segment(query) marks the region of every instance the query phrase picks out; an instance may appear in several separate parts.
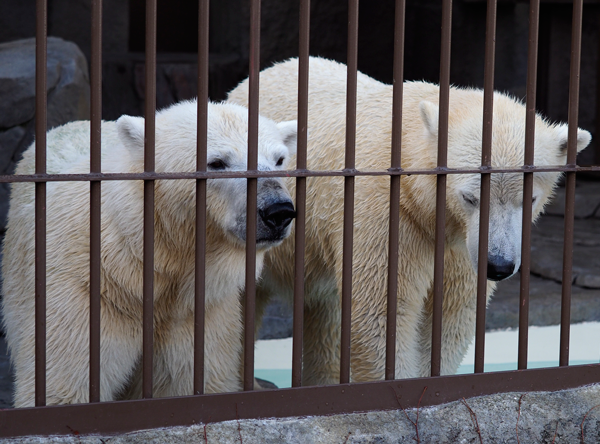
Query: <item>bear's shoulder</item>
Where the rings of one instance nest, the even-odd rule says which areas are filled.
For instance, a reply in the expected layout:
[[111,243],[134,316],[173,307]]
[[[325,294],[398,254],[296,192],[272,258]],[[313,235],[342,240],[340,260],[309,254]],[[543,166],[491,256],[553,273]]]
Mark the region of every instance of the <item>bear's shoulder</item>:
[[[46,134],[46,170],[48,174],[73,173],[89,173],[90,143],[90,121],[74,121],[52,129]],[[102,158],[111,157],[112,152],[121,146],[118,136],[115,122],[109,121],[102,121]],[[36,146],[35,141],[24,153],[16,169],[16,174],[35,174],[35,156]]]

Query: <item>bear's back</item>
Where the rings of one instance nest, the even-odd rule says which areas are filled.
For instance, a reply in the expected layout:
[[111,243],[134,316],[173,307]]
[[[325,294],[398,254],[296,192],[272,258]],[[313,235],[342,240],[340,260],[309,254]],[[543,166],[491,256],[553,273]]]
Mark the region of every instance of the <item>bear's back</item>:
[[[46,173],[51,174],[84,174],[90,172],[90,121],[74,121],[48,131],[46,138]],[[116,169],[113,160],[118,152],[122,147],[117,134],[116,123],[111,121],[102,121],[102,154],[103,172],[125,172],[123,168]],[[35,173],[35,141],[24,153],[22,160],[18,163],[15,174],[27,175]]]

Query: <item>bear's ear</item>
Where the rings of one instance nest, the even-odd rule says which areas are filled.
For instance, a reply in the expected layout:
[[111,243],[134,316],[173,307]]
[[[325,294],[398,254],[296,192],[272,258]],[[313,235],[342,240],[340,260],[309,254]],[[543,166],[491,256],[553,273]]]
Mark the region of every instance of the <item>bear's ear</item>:
[[295,120],[277,123],[277,126],[283,138],[283,142],[288,148],[291,154],[296,154],[297,148],[297,121]]
[[[557,127],[558,138],[560,154],[565,156],[567,155],[568,139],[568,124],[563,124]],[[581,152],[585,148],[588,146],[591,140],[591,135],[588,131],[578,128],[577,133],[577,152]]]
[[122,115],[116,122],[119,139],[127,147],[131,149],[138,149],[143,150],[144,146],[145,122],[143,118],[139,117],[134,117],[126,115]]
[[437,137],[438,133],[439,111],[438,106],[432,102],[426,101],[422,101],[419,105],[420,114],[423,121],[427,130],[432,136]]

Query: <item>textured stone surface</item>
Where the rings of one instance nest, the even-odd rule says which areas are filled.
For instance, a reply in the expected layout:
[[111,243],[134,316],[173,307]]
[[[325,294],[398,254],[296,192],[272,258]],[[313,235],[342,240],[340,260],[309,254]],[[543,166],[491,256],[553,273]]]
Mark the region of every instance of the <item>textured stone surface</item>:
[[0,174],[8,174],[11,172],[11,168],[20,143],[23,139],[27,131],[21,126],[16,126],[5,131],[0,132]]
[[[547,279],[562,282],[563,264],[564,219],[556,217],[546,216],[541,218],[538,224],[532,231],[531,272]],[[575,219],[574,224],[573,279],[574,284],[581,287],[600,288],[600,228],[600,219],[591,218],[589,219]]]
[[[195,426],[141,431],[117,436],[80,436],[45,438],[0,439],[1,443],[51,443],[120,444],[149,443],[280,444],[284,443],[297,444],[319,443],[324,444],[393,444],[415,442],[426,444],[485,443],[548,443],[563,444],[600,442],[600,409],[591,410],[600,400],[600,384],[577,389],[558,392],[507,393],[481,397],[420,409],[417,428],[410,422],[406,415],[415,421],[418,410],[372,412],[316,417],[228,421]],[[420,442],[416,441],[417,429]]]
[[[578,181],[575,194],[575,218],[583,218],[595,216],[600,217],[600,195],[598,192],[598,186],[597,182]],[[564,216],[565,204],[565,188],[561,187],[557,189],[556,195],[551,204],[546,207],[545,213],[548,215]]]
[[[530,283],[529,324],[537,326],[556,325],[560,323],[562,284],[531,275]],[[510,328],[517,328],[519,321],[520,275],[516,275],[512,278],[500,283],[497,290],[488,306],[486,314],[486,330]],[[593,290],[572,286],[571,323],[595,321],[600,321],[600,290],[596,289]]]
[[[12,174],[24,150],[33,142],[35,126],[35,39],[24,39],[0,44],[0,120],[0,174]],[[47,106],[47,121],[48,129],[65,124],[70,121],[89,119],[89,82],[86,58],[76,45],[58,38],[49,37],[47,48],[48,61],[47,90],[48,95]],[[0,235],[5,231],[10,185],[3,183],[0,187]]]
[[258,339],[274,339],[291,337],[293,329],[293,310],[290,302],[276,297],[270,303],[267,307],[263,316],[258,335]]
[[[198,96],[198,66],[196,60],[190,62],[188,58],[183,57],[180,62],[157,62],[157,79],[156,102],[158,109],[166,107],[180,101],[194,99]],[[211,55],[209,62],[209,98],[214,101],[225,100],[224,92],[233,88],[238,82],[237,74],[243,70],[239,56],[232,54],[230,55]],[[133,69],[135,93],[142,103],[145,99],[145,64],[141,62],[135,64]]]
[[[89,83],[86,59],[76,45],[58,38],[49,37],[48,42],[47,78],[48,104],[48,122],[51,127],[70,121],[89,117]],[[0,44],[0,97],[0,128],[8,128],[25,123],[34,118],[35,108],[35,39],[25,39],[12,42]]]

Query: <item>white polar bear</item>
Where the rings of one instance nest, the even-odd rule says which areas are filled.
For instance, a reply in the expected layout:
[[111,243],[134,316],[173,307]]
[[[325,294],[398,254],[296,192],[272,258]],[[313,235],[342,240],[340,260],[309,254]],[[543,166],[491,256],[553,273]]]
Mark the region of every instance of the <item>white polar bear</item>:
[[[47,186],[47,404],[87,403],[89,390],[89,183],[49,182]],[[194,310],[195,180],[157,180],[155,186],[154,397],[192,395]],[[142,354],[143,182],[137,181],[106,181],[102,183],[101,400],[112,400],[120,396],[133,377]],[[241,308],[239,298],[245,279],[246,179],[213,179],[207,181],[205,392],[241,390]],[[16,375],[15,407],[33,406],[34,399],[34,185],[26,183],[14,183],[12,191],[3,260],[4,292],[3,308],[5,330]],[[190,172],[196,169],[197,102],[183,102],[156,114],[156,172]],[[247,109],[232,104],[209,104],[208,125],[208,170],[245,170],[247,166]],[[291,221],[295,214],[289,193],[279,178],[258,179],[257,277],[261,271],[265,251],[289,235]],[[104,172],[143,172],[144,119],[124,116],[117,121],[102,123],[102,166]],[[47,173],[89,173],[89,122],[74,122],[50,131],[47,136]],[[288,159],[296,150],[296,121],[276,123],[266,118],[259,118],[258,166],[260,170],[284,169]],[[17,174],[33,174],[35,149],[32,145],[17,168]]]
[[[307,180],[305,307],[303,384],[335,384],[339,380],[340,296],[342,279],[343,182],[340,177],[313,178]],[[353,382],[384,378],[390,179],[384,176],[356,177],[355,198],[351,352],[351,375]],[[435,175],[402,176],[400,210],[400,244],[396,358],[396,377],[404,378],[430,375],[430,363],[436,181]],[[474,335],[476,299],[476,274],[479,213],[480,174],[447,175],[447,192],[444,293],[441,374],[451,374],[456,371]],[[346,97],[346,66],[320,58],[311,58],[309,72],[308,168],[315,170],[339,170],[344,168]],[[488,297],[493,293],[496,281],[515,274],[520,265],[523,184],[522,174],[492,174],[489,242]],[[392,87],[359,73],[357,100],[356,169],[389,169],[391,160]],[[436,167],[439,87],[425,82],[406,82],[404,86],[402,141],[402,167],[406,169],[432,169]],[[481,90],[450,88],[448,167],[478,168],[481,164],[483,94]],[[492,166],[497,167],[522,167],[524,160],[525,106],[506,95],[494,93]],[[271,119],[283,120],[297,117],[298,60],[292,59],[261,72],[260,112]],[[273,293],[292,295],[293,282],[294,244],[292,237],[268,254],[259,298],[264,302]],[[567,125],[551,125],[537,116],[535,132],[535,165],[565,165]],[[535,173],[533,189],[533,214],[535,219],[548,201],[560,175],[556,173]],[[228,102],[242,104],[247,102],[248,81],[244,81],[228,97]],[[587,131],[578,130],[577,151],[586,147],[592,137]],[[293,196],[295,181],[288,178],[287,183]]]

